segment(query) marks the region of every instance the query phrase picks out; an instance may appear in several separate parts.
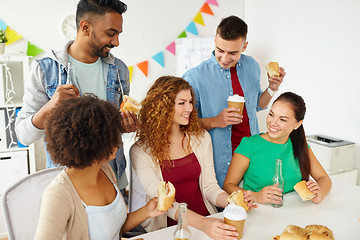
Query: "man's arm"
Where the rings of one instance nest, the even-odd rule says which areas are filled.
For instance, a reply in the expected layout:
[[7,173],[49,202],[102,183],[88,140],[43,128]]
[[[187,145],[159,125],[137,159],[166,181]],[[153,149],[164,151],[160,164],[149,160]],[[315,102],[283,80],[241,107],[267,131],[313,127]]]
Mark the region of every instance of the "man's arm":
[[199,119],[199,120],[203,127],[207,130],[209,130],[213,128],[224,128],[230,125],[233,125],[238,124],[242,122],[242,115],[239,113],[240,109],[237,109],[232,107],[230,108],[225,108],[221,113],[214,117],[207,118],[203,118]]
[[[284,78],[286,74],[283,68],[281,66],[279,69],[280,76],[278,77],[275,76],[271,78],[270,78],[268,74],[269,87],[268,87],[272,92],[276,92],[279,88],[280,84],[282,83]],[[266,89],[261,95],[259,101],[259,106],[262,108],[266,108],[270,102],[272,97],[272,96]]]

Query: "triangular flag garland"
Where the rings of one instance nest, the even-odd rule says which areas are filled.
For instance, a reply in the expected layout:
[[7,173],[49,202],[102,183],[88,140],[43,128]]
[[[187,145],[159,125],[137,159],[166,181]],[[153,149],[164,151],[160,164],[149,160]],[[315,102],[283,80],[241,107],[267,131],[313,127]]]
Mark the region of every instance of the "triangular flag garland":
[[0,29],[2,30],[6,30],[7,28],[7,26],[5,22],[3,22],[0,18]]
[[130,66],[128,67],[129,71],[129,78],[130,84],[132,80],[133,68],[135,67],[131,66]]
[[12,43],[22,38],[22,36],[8,26],[6,30],[6,36],[7,34],[8,42],[5,44],[7,45]]
[[202,17],[201,12],[200,12],[195,16],[194,21],[195,22],[204,26],[205,26],[205,24]]
[[219,6],[216,0],[207,0],[206,3],[211,4],[209,5]]
[[[214,15],[214,14],[209,5],[218,6],[217,0],[206,0],[200,10],[183,32],[182,31],[178,37],[179,38],[184,38],[188,37],[186,32],[188,32],[197,36],[199,35],[195,23],[201,24],[201,25],[205,26],[205,24],[201,13],[209,14],[210,15]],[[161,51],[151,57],[155,60],[155,61],[163,67],[165,66],[164,61],[164,53],[165,52]],[[149,61],[147,60],[137,64],[135,65],[143,72],[146,77],[148,77],[148,67]],[[176,53],[176,46],[175,41],[172,41],[166,48],[171,54],[175,55]],[[134,67],[133,66],[129,66],[130,82],[132,81],[132,75]]]
[[175,42],[174,40],[173,42],[169,44],[166,48],[166,49],[174,55],[176,54],[176,50],[175,47],[176,49],[175,45],[176,47]]
[[137,67],[143,72],[146,77],[148,76],[148,60],[147,60],[145,61],[144,61],[140,63],[137,64]]
[[200,11],[207,14],[214,15],[214,14],[211,9],[208,3],[204,3],[204,4],[201,9]]
[[184,31],[177,37],[180,38],[186,38],[187,36],[186,31]]
[[192,22],[186,27],[186,31],[191,33],[195,35],[198,35],[198,30],[197,32],[196,26],[194,22]]
[[160,52],[153,56],[152,58],[163,67],[164,67],[164,58],[163,51],[160,51]]
[[33,56],[33,57],[41,53],[42,51],[43,53],[43,50],[34,45],[29,42],[28,41],[27,52],[27,56]]

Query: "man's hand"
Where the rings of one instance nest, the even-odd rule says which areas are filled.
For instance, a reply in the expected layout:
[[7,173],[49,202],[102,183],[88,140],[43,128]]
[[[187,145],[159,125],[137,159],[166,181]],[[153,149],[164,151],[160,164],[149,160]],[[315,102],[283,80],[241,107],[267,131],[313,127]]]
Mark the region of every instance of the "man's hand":
[[277,91],[284,78],[286,74],[284,69],[281,67],[279,67],[279,71],[280,75],[279,77],[273,76],[275,77],[270,78],[268,74],[269,87],[271,90],[276,91]]
[[127,111],[125,112],[121,112],[121,114],[123,125],[125,132],[133,132],[137,131],[140,127],[137,117],[137,115],[131,111]]
[[240,124],[242,121],[242,115],[239,113],[240,109],[235,109],[237,108],[229,107],[231,108],[226,108],[218,115],[215,118],[216,127],[222,128],[226,127],[230,125]]
[[51,99],[33,116],[32,121],[34,125],[35,126],[39,129],[44,129],[44,123],[47,115],[54,107],[57,103],[64,99],[73,98],[79,97],[79,90],[72,84],[65,84],[63,85],[59,85],[56,90]]

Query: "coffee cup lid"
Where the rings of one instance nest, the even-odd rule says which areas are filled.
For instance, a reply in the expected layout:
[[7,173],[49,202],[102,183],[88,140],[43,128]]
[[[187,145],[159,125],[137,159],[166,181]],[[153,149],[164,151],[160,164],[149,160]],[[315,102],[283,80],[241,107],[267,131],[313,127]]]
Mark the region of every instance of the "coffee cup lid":
[[227,100],[227,101],[236,102],[245,102],[245,101],[244,97],[238,95],[238,94],[234,94],[236,95],[229,96]]
[[223,217],[224,217],[231,220],[243,220],[247,218],[247,214],[244,208],[240,206],[234,204],[230,204],[226,206],[223,212]]

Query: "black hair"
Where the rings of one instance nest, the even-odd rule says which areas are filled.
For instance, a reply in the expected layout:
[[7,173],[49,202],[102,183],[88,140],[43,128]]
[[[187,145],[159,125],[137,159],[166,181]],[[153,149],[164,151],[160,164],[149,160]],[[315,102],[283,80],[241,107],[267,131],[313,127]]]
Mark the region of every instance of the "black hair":
[[[298,159],[301,172],[303,180],[309,181],[310,167],[310,160],[309,151],[306,139],[305,131],[302,123],[298,128],[293,130],[290,135],[290,138],[292,143],[294,156]],[[306,106],[304,101],[302,97],[294,93],[290,92],[285,92],[278,97],[274,102],[279,101],[290,103],[294,111],[294,114],[297,121],[303,120],[306,112]]]
[[104,15],[108,12],[116,12],[120,14],[121,14],[125,13],[127,9],[127,5],[121,1],[119,0],[80,0],[78,4],[77,3],[76,18],[76,24],[77,28],[79,28],[79,24],[80,22],[86,14],[89,14]]
[[236,16],[233,16],[233,15],[223,19],[222,20],[218,26],[216,32],[222,39],[227,40],[236,40],[240,38],[240,37],[246,39],[248,29],[247,25],[243,20]]
[[110,102],[98,99],[95,95],[86,93],[82,96],[77,98],[70,98],[60,101],[51,111],[45,121],[45,140],[47,149],[55,163],[62,165],[81,169],[90,166],[96,162],[100,162],[112,155],[114,150],[121,145],[121,132],[123,132],[119,110]]

